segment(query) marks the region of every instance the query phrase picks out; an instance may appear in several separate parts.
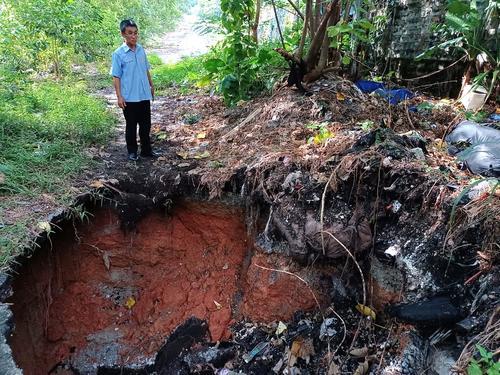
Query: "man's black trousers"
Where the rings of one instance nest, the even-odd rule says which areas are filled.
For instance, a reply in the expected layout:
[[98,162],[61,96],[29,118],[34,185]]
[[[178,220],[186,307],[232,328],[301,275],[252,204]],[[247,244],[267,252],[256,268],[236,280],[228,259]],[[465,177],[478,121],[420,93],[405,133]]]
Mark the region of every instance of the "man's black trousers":
[[139,126],[139,135],[141,146],[141,155],[147,155],[151,154],[150,130],[151,128],[151,115],[150,100],[145,101],[135,102],[126,102],[126,106],[123,111],[126,122],[126,141],[128,153],[137,153],[138,149],[137,140],[137,123]]

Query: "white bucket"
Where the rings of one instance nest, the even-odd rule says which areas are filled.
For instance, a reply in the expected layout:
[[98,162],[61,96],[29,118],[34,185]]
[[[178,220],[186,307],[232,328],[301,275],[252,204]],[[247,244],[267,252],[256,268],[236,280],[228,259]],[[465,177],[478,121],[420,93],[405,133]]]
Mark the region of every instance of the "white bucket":
[[466,110],[471,111],[477,111],[485,104],[488,93],[487,89],[482,86],[465,85],[463,93],[460,99],[461,104],[462,103]]

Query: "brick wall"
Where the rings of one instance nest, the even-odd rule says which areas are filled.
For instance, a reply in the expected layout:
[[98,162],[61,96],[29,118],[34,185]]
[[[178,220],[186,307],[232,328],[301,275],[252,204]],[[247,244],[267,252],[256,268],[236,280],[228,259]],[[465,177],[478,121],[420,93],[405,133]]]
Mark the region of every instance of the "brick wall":
[[434,23],[443,23],[445,12],[446,0],[392,0],[387,5],[387,10],[391,17],[388,27],[388,47],[390,57],[395,58],[411,59],[428,49],[432,44],[433,40],[431,28]]

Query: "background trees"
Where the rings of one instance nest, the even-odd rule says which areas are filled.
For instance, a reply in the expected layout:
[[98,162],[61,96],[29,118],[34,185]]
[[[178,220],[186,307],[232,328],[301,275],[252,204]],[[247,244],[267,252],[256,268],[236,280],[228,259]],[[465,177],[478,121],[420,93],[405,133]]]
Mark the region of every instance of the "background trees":
[[126,1],[118,0],[3,0],[0,4],[0,26],[2,30],[0,37],[0,47],[3,52],[0,57],[0,63],[15,70],[33,69],[39,72],[52,72],[59,76],[68,69],[70,64],[79,61],[94,61],[108,56],[112,50],[120,41],[118,30],[118,22],[124,18],[132,18],[138,22],[142,34],[146,36],[159,31],[168,31],[180,16],[183,9],[190,6],[190,2],[185,2],[178,0],[130,0]]

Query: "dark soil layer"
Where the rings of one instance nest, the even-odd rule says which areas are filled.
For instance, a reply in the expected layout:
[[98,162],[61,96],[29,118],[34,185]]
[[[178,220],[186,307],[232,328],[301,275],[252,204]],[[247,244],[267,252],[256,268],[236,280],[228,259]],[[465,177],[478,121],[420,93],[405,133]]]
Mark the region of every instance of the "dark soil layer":
[[[10,342],[17,364],[28,374],[45,374],[62,362],[81,371],[90,371],[100,366],[113,366],[141,367],[153,360],[156,354],[174,328],[192,316],[206,320],[212,342],[230,338],[229,326],[244,317],[257,321],[290,320],[296,310],[309,310],[317,307],[311,292],[296,278],[286,274],[270,271],[259,267],[282,269],[290,260],[277,255],[256,254],[248,238],[241,209],[214,203],[185,202],[175,207],[168,217],[158,211],[154,211],[141,220],[134,231],[123,232],[117,214],[111,209],[99,209],[89,224],[80,226],[75,237],[71,227],[59,235],[54,236],[52,245],[38,251],[19,271],[19,275],[13,283],[14,295],[11,300],[17,328]],[[307,274],[321,278],[320,271]]]

